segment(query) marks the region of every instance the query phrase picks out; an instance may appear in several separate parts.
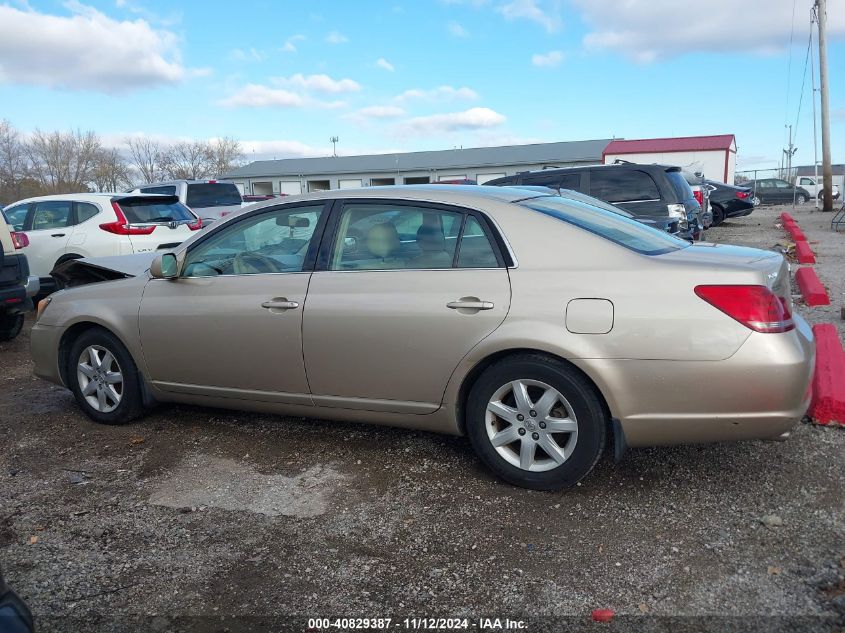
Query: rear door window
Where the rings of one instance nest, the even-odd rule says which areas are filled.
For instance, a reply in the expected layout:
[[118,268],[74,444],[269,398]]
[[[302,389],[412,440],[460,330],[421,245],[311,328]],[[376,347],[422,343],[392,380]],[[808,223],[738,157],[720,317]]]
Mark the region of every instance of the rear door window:
[[560,189],[567,189],[577,191],[581,191],[581,173],[569,173],[562,176],[559,185]]
[[44,201],[35,203],[31,230],[44,230],[67,227],[70,223],[71,216],[72,202],[68,201],[52,201]]
[[222,206],[240,206],[242,202],[241,194],[234,183],[196,183],[187,185],[187,190],[186,203],[189,208],[204,208]]
[[494,268],[500,266],[495,251],[488,237],[475,216],[468,216],[464,228],[460,243],[457,265],[460,268]]
[[627,202],[651,200],[660,200],[660,194],[657,186],[652,177],[643,171],[635,170],[609,169],[593,169],[591,175],[590,192],[592,196],[610,202]]

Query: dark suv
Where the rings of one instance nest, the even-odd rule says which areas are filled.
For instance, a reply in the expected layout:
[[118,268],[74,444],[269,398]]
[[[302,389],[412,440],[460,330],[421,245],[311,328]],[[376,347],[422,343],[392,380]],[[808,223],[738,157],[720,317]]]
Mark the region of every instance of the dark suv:
[[636,217],[651,220],[653,224],[691,240],[701,231],[700,218],[701,208],[679,167],[651,164],[651,165],[624,163],[619,164],[547,169],[539,171],[521,173],[489,181],[484,184],[500,186],[525,185],[538,185],[558,189],[571,189],[619,206]]

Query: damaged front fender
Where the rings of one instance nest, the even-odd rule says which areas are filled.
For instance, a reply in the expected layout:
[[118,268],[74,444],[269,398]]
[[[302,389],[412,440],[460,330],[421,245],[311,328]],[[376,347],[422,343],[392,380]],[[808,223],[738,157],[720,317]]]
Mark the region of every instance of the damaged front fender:
[[51,276],[55,278],[60,288],[73,287],[95,283],[138,276],[147,272],[153,259],[157,256],[156,252],[129,255],[95,258],[87,258],[71,260],[60,263],[51,272]]

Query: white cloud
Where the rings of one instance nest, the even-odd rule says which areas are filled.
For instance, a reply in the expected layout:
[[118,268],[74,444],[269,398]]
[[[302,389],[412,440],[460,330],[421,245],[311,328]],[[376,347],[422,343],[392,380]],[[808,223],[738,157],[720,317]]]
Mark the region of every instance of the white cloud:
[[506,120],[505,116],[491,109],[483,107],[476,107],[464,111],[423,116],[411,118],[400,125],[400,131],[415,135],[421,135],[440,134],[465,130],[477,130],[491,128],[503,124]]
[[[510,0],[496,9],[500,13],[508,20],[524,19],[532,21],[542,26],[547,32],[552,33],[557,31],[562,27],[562,23],[559,13],[559,8],[558,3],[553,1],[550,7],[545,9],[541,7],[541,3],[537,0]],[[674,10],[679,13],[686,13],[675,8]]]
[[[624,2],[609,0],[573,0],[593,30],[584,37],[584,44],[588,49],[617,51],[638,62],[645,63],[699,51],[742,51],[767,54],[784,50],[788,43],[792,26],[793,1],[788,0],[746,0],[740,4],[733,0],[709,0],[706,5],[706,19],[692,19],[689,11],[679,9],[678,3],[673,0],[628,0]],[[828,32],[830,38],[845,37],[845,10],[828,10]],[[808,25],[806,10],[802,8],[795,15],[795,42],[806,42]],[[725,24],[741,25],[742,37],[725,37]]]
[[273,88],[263,85],[250,83],[244,86],[236,92],[218,102],[219,105],[226,107],[252,107],[256,108],[275,107],[302,107],[306,105],[305,97],[293,92],[278,88]]
[[539,67],[551,67],[558,66],[563,61],[564,57],[563,52],[556,50],[554,50],[544,54],[534,54],[532,57],[532,64]]
[[286,87],[293,87],[308,91],[324,93],[343,93],[361,91],[361,85],[357,82],[351,79],[345,78],[336,80],[325,74],[305,75],[298,73],[288,77],[277,77],[270,80],[276,85]]
[[469,37],[470,33],[462,25],[455,21],[451,21],[447,24],[447,28],[450,34],[456,37],[464,38]]
[[397,118],[405,114],[405,110],[401,107],[390,105],[377,105],[362,108],[351,113],[344,118],[346,118],[360,122],[364,122],[372,120],[381,120]]
[[467,87],[456,88],[449,85],[442,85],[432,89],[409,89],[394,98],[396,102],[406,102],[414,100],[434,102],[439,102],[455,100],[474,100],[478,98],[478,94],[473,90]]
[[294,53],[297,52],[296,42],[306,40],[306,36],[301,34],[295,34],[287,39],[281,48],[281,52],[290,52]]
[[389,61],[382,57],[376,61],[376,66],[390,72],[394,72],[395,68]]
[[158,85],[178,83],[194,73],[182,64],[177,35],[169,31],[154,28],[144,19],[118,21],[74,0],[64,3],[72,15],[60,16],[0,5],[0,82],[38,85],[75,90],[91,90],[113,94],[130,92]]
[[246,50],[238,48],[232,49],[230,52],[230,57],[236,61],[253,61],[258,62],[263,61],[264,57],[257,49],[252,47]]
[[346,43],[350,40],[346,36],[341,33],[336,31],[332,31],[326,35],[325,40],[328,43],[333,45]]
[[218,101],[217,105],[229,108],[245,107],[254,108],[291,108],[314,107],[332,109],[344,107],[346,103],[342,101],[321,101],[302,94],[281,88],[277,88],[259,84],[250,83],[242,87],[227,97]]
[[254,140],[252,141],[242,141],[241,145],[244,154],[248,160],[256,159],[287,158],[306,158],[331,156],[331,146],[321,147],[313,146],[299,141],[287,140]]

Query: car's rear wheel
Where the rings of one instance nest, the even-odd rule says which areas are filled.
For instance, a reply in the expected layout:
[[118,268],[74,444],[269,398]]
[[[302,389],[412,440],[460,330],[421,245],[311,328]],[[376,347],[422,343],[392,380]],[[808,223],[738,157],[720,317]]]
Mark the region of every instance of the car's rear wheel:
[[559,361],[537,354],[526,354],[505,359],[496,363],[483,372],[471,389],[467,403],[466,427],[469,438],[480,459],[497,475],[511,484],[532,489],[549,490],[571,487],[588,474],[598,460],[605,443],[607,420],[600,400],[593,386],[578,372]]
[[0,341],[8,341],[13,339],[18,336],[22,329],[24,322],[24,316],[21,312],[16,314],[4,314],[0,315]]
[[713,213],[713,219],[712,226],[717,226],[721,224],[725,219],[725,215],[724,211],[721,206],[717,205],[711,205]]
[[123,424],[139,416],[143,411],[143,403],[140,376],[132,357],[123,345],[112,333],[96,328],[84,332],[71,345],[68,357],[67,380],[79,405],[92,420],[106,424]]

